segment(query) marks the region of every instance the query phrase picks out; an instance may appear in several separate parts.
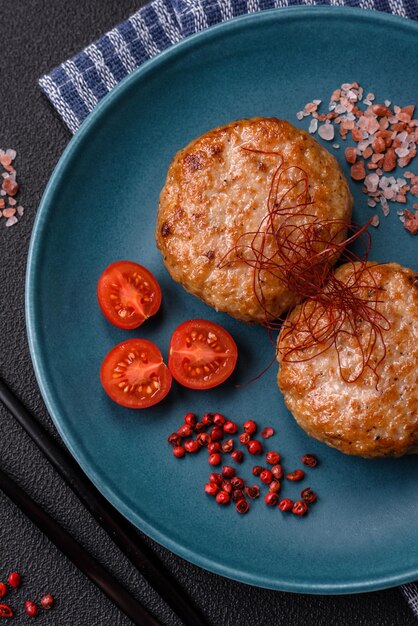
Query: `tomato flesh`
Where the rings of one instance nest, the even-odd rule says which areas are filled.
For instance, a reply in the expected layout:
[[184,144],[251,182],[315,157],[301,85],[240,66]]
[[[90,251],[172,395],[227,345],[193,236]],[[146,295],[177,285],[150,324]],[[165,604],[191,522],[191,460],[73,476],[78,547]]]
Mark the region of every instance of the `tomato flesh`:
[[188,321],[182,324],[174,331],[170,342],[168,366],[174,378],[183,386],[193,389],[209,389],[222,383],[231,375],[236,365],[238,353],[236,344],[231,335],[223,328],[217,324],[206,320],[197,319]]
[[117,403],[129,408],[146,408],[156,404],[164,398],[171,388],[172,378],[170,371],[164,363],[161,353],[156,345],[146,339],[130,339],[115,346],[106,356],[101,367],[100,376],[101,382],[107,394]]
[[161,302],[161,290],[158,283],[152,273],[144,267],[131,261],[117,261],[107,267],[98,280],[97,293],[100,308],[108,321],[120,328],[127,329],[133,329],[138,327],[147,319],[159,310]]

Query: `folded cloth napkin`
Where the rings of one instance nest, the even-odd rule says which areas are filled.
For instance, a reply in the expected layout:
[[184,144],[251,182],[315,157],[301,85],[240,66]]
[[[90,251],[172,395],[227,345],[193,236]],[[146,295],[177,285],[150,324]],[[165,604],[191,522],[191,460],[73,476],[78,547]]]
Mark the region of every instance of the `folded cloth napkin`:
[[[190,35],[213,25],[244,14],[293,5],[334,5],[379,10],[407,18],[418,20],[418,0],[154,0],[99,39],[40,79],[39,84],[73,134],[97,104],[117,83],[147,60]],[[415,615],[418,619],[418,582],[402,585],[401,590]]]
[[407,18],[418,20],[418,0],[154,0],[139,10],[130,18],[40,79],[39,84],[70,130],[73,134],[95,106],[119,81],[146,61],[165,49],[190,35],[213,25],[241,15],[269,9],[293,5],[336,5],[379,10]]

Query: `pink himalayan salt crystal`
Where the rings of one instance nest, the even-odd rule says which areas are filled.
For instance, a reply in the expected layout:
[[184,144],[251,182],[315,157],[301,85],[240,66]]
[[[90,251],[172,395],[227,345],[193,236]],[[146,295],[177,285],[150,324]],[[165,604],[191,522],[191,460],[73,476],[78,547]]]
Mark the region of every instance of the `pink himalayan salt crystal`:
[[334,139],[334,127],[330,124],[324,124],[318,127],[318,135],[323,139],[327,141],[330,141]]

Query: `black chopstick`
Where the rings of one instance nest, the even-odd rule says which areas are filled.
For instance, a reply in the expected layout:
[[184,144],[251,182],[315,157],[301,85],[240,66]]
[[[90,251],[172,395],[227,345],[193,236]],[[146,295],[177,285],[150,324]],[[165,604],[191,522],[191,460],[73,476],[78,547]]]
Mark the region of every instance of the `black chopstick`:
[[43,533],[98,587],[138,626],[161,626],[161,623],[157,620],[97,561],[64,529],[50,516],[5,473],[0,468],[0,488]]
[[185,592],[165,568],[153,551],[148,546],[130,522],[119,513],[104,497],[85,474],[72,456],[54,440],[51,436],[29,412],[0,377],[0,400],[36,444],[50,462],[118,547],[187,626],[207,626],[207,622],[203,619]]

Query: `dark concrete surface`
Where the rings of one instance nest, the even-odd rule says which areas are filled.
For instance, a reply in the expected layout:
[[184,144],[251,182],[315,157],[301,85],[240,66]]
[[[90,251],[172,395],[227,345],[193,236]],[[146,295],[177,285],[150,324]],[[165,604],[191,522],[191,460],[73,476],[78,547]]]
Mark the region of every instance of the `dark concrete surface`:
[[[0,223],[0,373],[45,426],[58,438],[38,391],[28,350],[24,314],[24,284],[27,253],[33,223],[40,198],[51,172],[70,138],[69,133],[37,86],[37,78],[129,15],[142,4],[137,0],[0,0],[0,148],[15,148],[19,154],[16,163],[21,184],[20,200],[27,212],[19,224],[8,230]],[[206,572],[186,562],[150,541],[156,551],[192,597],[212,626],[342,626],[412,626],[416,623],[398,589],[340,597],[306,596],[267,591],[243,585]],[[92,584],[0,493],[0,580],[4,579],[9,571],[19,570],[23,577],[22,589],[6,597],[17,613],[11,624],[27,624],[30,618],[23,614],[23,602],[28,599],[37,600],[47,591],[57,598],[56,608],[37,617],[39,624],[61,626],[121,626],[131,622]],[[165,625],[181,624],[149,586],[118,551],[48,464],[41,454],[4,409],[0,406],[0,466],[7,471],[122,581]]]

